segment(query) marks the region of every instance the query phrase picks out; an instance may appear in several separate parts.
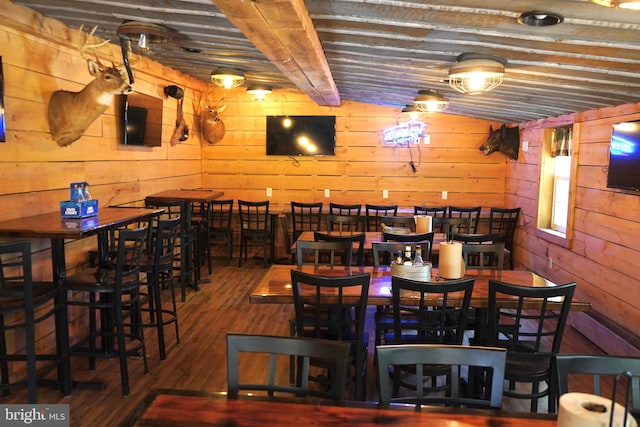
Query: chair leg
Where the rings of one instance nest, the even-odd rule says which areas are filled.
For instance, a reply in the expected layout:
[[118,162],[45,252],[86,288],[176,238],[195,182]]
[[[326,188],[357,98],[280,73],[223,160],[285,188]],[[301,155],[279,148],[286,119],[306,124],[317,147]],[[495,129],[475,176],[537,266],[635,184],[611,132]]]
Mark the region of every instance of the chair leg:
[[[9,373],[7,357],[6,339],[4,331],[4,316],[0,316],[0,327],[3,331],[0,335],[0,377],[2,381],[2,384],[9,384]],[[3,389],[3,395],[7,396],[11,393],[8,388]]]
[[166,352],[164,332],[164,328],[162,306],[162,297],[160,287],[159,273],[153,273],[152,283],[148,285],[149,291],[150,316],[154,316],[157,332],[159,352],[159,356],[160,360],[166,360]]
[[[113,308],[116,325],[120,369],[122,392],[123,396],[127,396],[130,392],[128,376],[127,355],[125,339],[125,334],[123,318],[121,296],[117,296],[114,299],[114,304]],[[132,317],[133,313],[131,313]]]
[[26,355],[27,375],[27,389],[28,395],[27,399],[29,404],[37,404],[37,382],[35,338],[35,330],[34,319],[35,315],[32,307],[31,310],[27,310],[25,314]]

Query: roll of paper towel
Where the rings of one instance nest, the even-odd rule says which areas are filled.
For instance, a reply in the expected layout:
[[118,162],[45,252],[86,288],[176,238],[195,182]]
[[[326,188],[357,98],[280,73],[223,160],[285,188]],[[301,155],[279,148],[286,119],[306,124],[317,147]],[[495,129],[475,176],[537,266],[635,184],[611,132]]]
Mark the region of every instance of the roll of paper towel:
[[[608,427],[610,422],[611,412],[611,400],[601,396],[583,393],[566,393],[561,396],[559,400],[559,406],[557,422],[557,427]],[[623,427],[623,423],[625,410],[624,406],[615,403],[614,414],[613,427]],[[637,427],[637,421],[630,415],[628,415],[626,427]]]
[[439,275],[444,278],[449,279],[460,279],[464,274],[464,264],[462,256],[462,244],[458,242],[441,242],[439,246]]
[[432,231],[432,216],[416,215],[415,214],[414,218],[416,225],[416,233],[420,234],[424,233],[428,233]]

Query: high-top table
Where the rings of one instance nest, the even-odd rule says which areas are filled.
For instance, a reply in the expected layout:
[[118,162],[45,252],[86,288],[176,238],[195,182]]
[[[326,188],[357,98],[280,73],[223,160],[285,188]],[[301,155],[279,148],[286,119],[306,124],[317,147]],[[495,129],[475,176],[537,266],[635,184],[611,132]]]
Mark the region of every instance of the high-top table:
[[282,398],[268,398],[261,396],[247,396],[243,395],[236,399],[227,399],[224,393],[208,393],[184,391],[159,390],[151,393],[123,425],[133,426],[178,425],[220,426],[224,425],[247,426],[281,426],[288,425],[303,426],[310,425],[363,427],[381,425],[404,425],[438,427],[500,426],[505,427],[555,427],[557,423],[555,414],[521,413],[512,413],[494,410],[450,408],[422,406],[421,411],[416,411],[413,405],[392,405],[383,408],[373,402],[356,402],[308,401],[304,399]]
[[171,189],[149,195],[145,199],[145,203],[161,205],[170,202],[177,202],[180,204],[181,218],[180,260],[181,286],[181,296],[183,303],[186,299],[186,287],[191,287],[197,291],[201,282],[200,275],[200,265],[192,265],[193,256],[191,252],[192,248],[190,239],[188,235],[191,227],[192,215],[191,208],[191,204],[195,202],[204,203],[208,203],[223,196],[225,192],[208,189]]
[[[101,263],[105,262],[109,256],[108,242],[109,232],[135,222],[148,220],[162,212],[162,210],[141,208],[133,208],[101,207],[97,216],[81,219],[63,219],[58,212],[8,220],[0,221],[0,236],[24,238],[34,238],[51,239],[51,254],[53,279],[58,286],[65,287],[66,272],[65,249],[65,240],[79,239],[97,235],[98,245],[98,256]],[[68,316],[65,291],[56,303],[64,306],[56,318],[56,346],[61,355],[62,365],[58,371],[59,384],[64,395],[69,395],[71,386],[82,388],[100,388],[101,384],[71,382],[70,366],[68,354],[69,343]]]

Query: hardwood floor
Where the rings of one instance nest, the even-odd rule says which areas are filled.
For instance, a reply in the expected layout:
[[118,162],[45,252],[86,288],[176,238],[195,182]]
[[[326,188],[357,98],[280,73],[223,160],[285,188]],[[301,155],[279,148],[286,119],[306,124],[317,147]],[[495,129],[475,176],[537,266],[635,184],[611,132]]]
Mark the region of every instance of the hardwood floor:
[[[250,260],[241,268],[237,267],[237,257],[231,266],[225,266],[222,252],[214,254],[214,268],[210,283],[203,284],[200,291],[188,290],[186,302],[178,302],[181,344],[176,345],[172,326],[166,328],[167,359],[163,361],[158,360],[157,343],[153,329],[145,330],[149,363],[149,373],[144,375],[142,359],[129,358],[131,394],[124,398],[121,393],[118,359],[98,360],[96,371],[88,371],[88,360],[77,356],[72,359],[73,380],[101,381],[106,385],[106,390],[100,391],[74,389],[69,397],[64,397],[56,390],[39,386],[38,393],[39,403],[70,404],[71,426],[118,426],[137,406],[151,389],[160,388],[195,390],[209,392],[226,391],[226,352],[225,337],[228,332],[285,335],[289,334],[289,320],[293,315],[293,307],[286,305],[253,305],[249,303],[249,293],[265,272],[261,262]],[[600,350],[572,328],[567,326],[562,349],[563,353],[601,354]],[[368,326],[370,338],[369,377],[368,400],[376,400],[375,373],[372,354],[373,344],[373,320]],[[8,396],[0,396],[0,404],[22,403],[26,401],[26,389],[18,389]],[[266,370],[254,364],[250,369],[254,369],[257,375]],[[509,409],[523,410],[509,405]]]

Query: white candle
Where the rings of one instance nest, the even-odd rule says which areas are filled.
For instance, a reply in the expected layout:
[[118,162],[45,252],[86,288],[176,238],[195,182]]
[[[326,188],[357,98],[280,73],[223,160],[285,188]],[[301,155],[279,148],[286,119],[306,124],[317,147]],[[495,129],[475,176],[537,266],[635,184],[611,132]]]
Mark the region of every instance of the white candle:
[[416,225],[416,233],[420,234],[432,232],[432,216],[416,215],[415,214],[414,218]]
[[444,278],[449,279],[460,279],[464,273],[463,269],[462,248],[462,244],[458,242],[441,242],[439,248],[439,275]]

